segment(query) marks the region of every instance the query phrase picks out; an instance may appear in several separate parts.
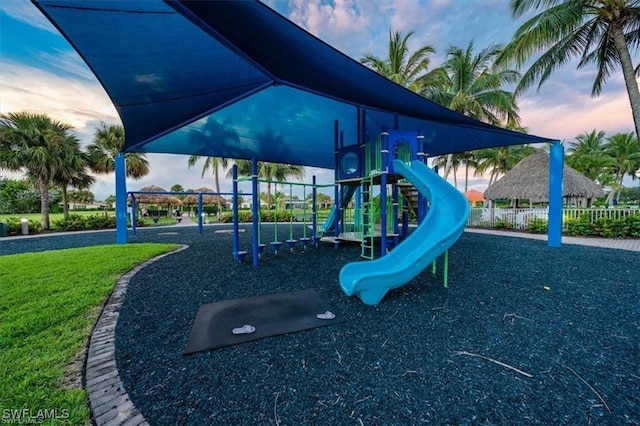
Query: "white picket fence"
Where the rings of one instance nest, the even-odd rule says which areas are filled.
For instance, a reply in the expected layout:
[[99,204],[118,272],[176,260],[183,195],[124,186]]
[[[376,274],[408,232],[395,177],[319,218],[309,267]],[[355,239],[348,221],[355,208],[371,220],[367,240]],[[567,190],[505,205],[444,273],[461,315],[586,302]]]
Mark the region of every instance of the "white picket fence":
[[[497,224],[504,228],[504,223],[509,224],[512,229],[519,230],[526,229],[532,219],[539,219],[548,220],[548,208],[523,208],[513,209],[491,208],[471,208],[470,214],[467,223],[468,227],[494,228]],[[568,219],[574,219],[586,213],[589,214],[592,222],[601,217],[606,217],[610,219],[615,219],[632,214],[640,213],[640,208],[630,208],[620,209],[616,208],[614,209],[563,209],[563,218]]]

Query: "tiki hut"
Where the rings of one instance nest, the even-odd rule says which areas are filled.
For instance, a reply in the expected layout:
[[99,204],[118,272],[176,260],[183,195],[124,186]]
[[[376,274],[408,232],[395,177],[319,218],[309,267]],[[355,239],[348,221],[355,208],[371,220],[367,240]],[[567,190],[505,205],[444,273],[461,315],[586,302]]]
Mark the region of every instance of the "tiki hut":
[[188,205],[198,205],[198,193],[203,193],[202,197],[202,201],[204,205],[213,205],[218,203],[218,197],[221,205],[226,205],[226,199],[223,197],[216,194],[213,189],[206,187],[202,187],[196,189],[194,194],[187,195],[183,200],[183,204]]
[[[183,203],[176,197],[172,195],[168,194],[136,194],[135,196],[137,204],[144,205],[155,205],[164,206],[179,205]],[[143,192],[167,192],[164,188],[154,185],[150,185],[142,188],[138,191]]]
[[[494,183],[488,187],[484,194],[485,198],[490,200],[503,199],[515,199],[517,204],[517,200],[528,199],[531,203],[548,202],[549,180],[549,153],[539,152],[520,161],[515,167]],[[588,207],[592,201],[603,196],[604,192],[597,184],[574,169],[565,164],[563,178],[563,198],[566,205],[572,204],[583,207]]]

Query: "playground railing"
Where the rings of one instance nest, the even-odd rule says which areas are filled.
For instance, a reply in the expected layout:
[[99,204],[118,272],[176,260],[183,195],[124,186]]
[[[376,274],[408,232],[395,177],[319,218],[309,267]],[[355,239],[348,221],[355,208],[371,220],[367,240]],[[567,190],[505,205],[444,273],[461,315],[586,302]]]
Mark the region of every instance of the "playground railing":
[[[530,225],[531,221],[538,219],[548,221],[548,208],[519,208],[513,209],[509,208],[505,209],[501,208],[471,208],[469,217],[467,223],[467,227],[496,228],[522,230],[526,230]],[[617,219],[635,214],[640,214],[640,208],[610,208],[587,209],[567,208],[563,209],[563,217],[565,220],[588,219],[590,223],[595,223],[599,218],[613,219]]]

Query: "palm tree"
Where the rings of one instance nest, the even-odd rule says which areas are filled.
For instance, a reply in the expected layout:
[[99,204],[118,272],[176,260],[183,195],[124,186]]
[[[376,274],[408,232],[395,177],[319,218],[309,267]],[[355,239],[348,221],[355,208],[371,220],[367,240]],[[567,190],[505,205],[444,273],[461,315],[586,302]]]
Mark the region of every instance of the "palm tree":
[[[220,168],[225,169],[228,167],[228,161],[226,158],[216,157],[209,157],[207,156],[203,157],[196,155],[191,155],[188,159],[188,168],[192,167],[202,158],[204,158],[204,162],[201,174],[202,179],[208,170],[212,170],[214,177],[215,188],[217,194],[220,194],[219,171]],[[221,199],[218,195],[217,200],[217,211],[218,221],[221,217]]]
[[[87,148],[87,152],[91,169],[96,173],[103,174],[108,174],[115,171],[115,159],[117,155],[124,148],[125,138],[125,134],[123,126],[119,125],[111,125],[101,122],[98,128],[96,129],[92,143]],[[149,164],[144,154],[134,153],[125,153],[126,165],[126,175],[135,180],[140,179],[149,173]]]
[[[263,162],[258,162],[257,166],[259,178],[267,181],[267,199],[269,205],[273,204],[274,199],[271,194],[271,183],[275,181],[285,182],[291,177],[300,180],[304,179],[305,170],[303,166],[287,164]],[[251,160],[236,160],[236,164],[238,167],[238,174],[241,176],[251,176]]]
[[640,151],[637,138],[633,133],[618,133],[608,138],[605,148],[605,152],[612,158],[611,167],[615,176],[611,191],[607,200],[608,204],[612,204],[616,194],[622,186],[622,181],[627,174],[633,177],[640,164]]
[[520,77],[518,71],[494,63],[502,48],[498,45],[489,46],[474,55],[474,44],[471,40],[466,48],[452,47],[447,50],[447,59],[441,68],[443,73],[442,78],[437,86],[424,91],[426,97],[448,108],[487,123],[495,125],[519,125],[520,119],[514,93],[503,89],[505,85],[516,83]]
[[613,179],[610,172],[610,166],[612,166],[613,160],[605,151],[605,131],[596,131],[595,129],[590,132],[581,134],[576,137],[576,142],[572,143],[567,149],[567,154],[566,161],[568,165],[581,173],[601,186],[609,185]]
[[[500,46],[494,45],[488,47],[475,54],[473,41],[470,41],[465,50],[454,46],[447,50],[447,59],[441,68],[441,77],[438,85],[423,91],[424,96],[448,108],[466,115],[491,124],[513,127],[519,127],[520,120],[514,94],[504,89],[505,85],[515,83],[519,77],[518,72],[501,65],[496,65],[495,60],[500,52]],[[444,169],[445,179],[451,169],[458,166],[453,161],[454,157],[450,154],[440,161]]]
[[493,184],[502,175],[506,173],[514,167],[519,162],[523,159],[535,153],[539,150],[529,145],[516,145],[514,146],[507,146],[495,148],[488,148],[475,151],[475,156],[477,164],[474,176],[480,176],[486,173],[490,173],[489,185]]
[[435,84],[439,76],[438,72],[433,71],[429,72],[428,69],[430,62],[429,55],[435,53],[435,49],[431,45],[426,45],[410,54],[408,44],[409,38],[415,33],[411,32],[404,34],[398,31],[394,32],[389,32],[388,58],[380,58],[371,54],[366,55],[360,59],[360,62],[366,66],[396,83],[417,93],[421,92],[425,87],[429,87]]
[[95,196],[91,191],[87,190],[72,190],[68,192],[68,197],[69,201],[74,202],[86,204],[93,203],[95,200]]
[[636,48],[640,42],[640,5],[637,0],[511,0],[511,6],[514,17],[518,17],[531,12],[539,12],[520,27],[501,55],[500,61],[514,61],[520,66],[533,56],[542,53],[539,57],[524,74],[517,88],[518,94],[539,80],[538,88],[549,78],[553,71],[566,64],[575,58],[579,58],[578,69],[594,63],[598,67],[591,94],[593,97],[598,96],[611,73],[620,65],[633,113],[636,135],[640,135],[640,93],[636,79],[636,74],[629,50],[629,46]]
[[444,178],[447,179],[450,173],[453,172],[454,185],[457,189],[457,170],[461,164],[461,158],[459,154],[448,154],[445,155],[434,157],[434,162],[433,164],[444,171]]
[[66,220],[69,214],[68,203],[69,205],[68,187],[71,186],[77,189],[87,189],[95,182],[95,178],[87,173],[89,166],[89,162],[87,156],[81,150],[78,138],[74,135],[68,135],[65,142],[67,146],[65,148],[66,157],[64,162],[52,178],[52,182],[59,186],[62,190],[63,204],[63,215]]
[[474,151],[466,151],[454,155],[459,158],[460,165],[464,165],[465,171],[464,190],[465,194],[468,190],[469,174],[469,168],[475,168],[478,163],[475,157]]
[[29,179],[39,187],[41,202],[41,219],[42,229],[47,231],[50,227],[49,214],[50,210],[49,201],[49,186],[62,172],[77,155],[73,148],[70,134],[71,126],[51,119],[45,114],[35,114],[23,112],[0,115],[0,167],[12,171],[23,171]]

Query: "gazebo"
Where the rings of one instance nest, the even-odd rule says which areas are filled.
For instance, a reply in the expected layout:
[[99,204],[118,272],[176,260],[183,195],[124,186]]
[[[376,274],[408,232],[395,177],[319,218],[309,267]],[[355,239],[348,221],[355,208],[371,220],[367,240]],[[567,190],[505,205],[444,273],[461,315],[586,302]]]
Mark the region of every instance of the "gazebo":
[[[539,152],[523,159],[515,167],[494,183],[488,187],[484,194],[485,198],[490,200],[503,199],[515,199],[517,205],[517,200],[528,199],[532,203],[549,202],[549,155],[545,152]],[[565,164],[563,170],[563,189],[562,196],[565,204],[571,204],[581,207],[588,207],[593,200],[603,196],[604,192],[596,183]]]
[[221,205],[226,205],[227,201],[224,197],[217,195],[213,189],[206,187],[202,187],[196,189],[194,194],[187,195],[182,201],[183,204],[188,205],[198,205],[198,193],[203,193],[202,198],[202,202],[206,205],[210,205],[217,204],[219,200]]
[[[169,211],[172,206],[177,206],[182,204],[181,200],[170,194],[162,194],[167,192],[164,188],[154,185],[150,185],[142,188],[138,191],[133,192],[133,196],[135,197],[136,205],[142,205],[167,206],[167,216],[170,215]],[[131,201],[131,194],[129,197]]]

